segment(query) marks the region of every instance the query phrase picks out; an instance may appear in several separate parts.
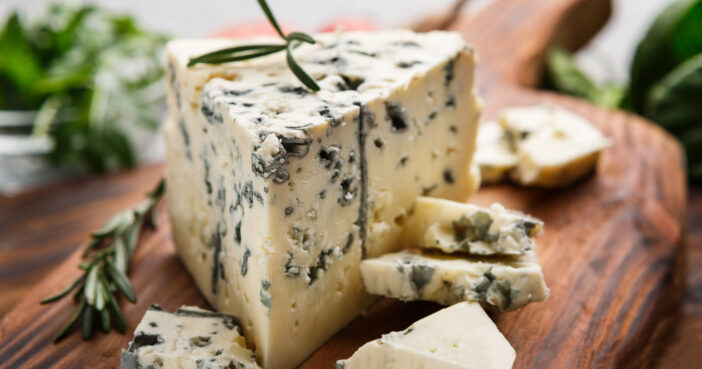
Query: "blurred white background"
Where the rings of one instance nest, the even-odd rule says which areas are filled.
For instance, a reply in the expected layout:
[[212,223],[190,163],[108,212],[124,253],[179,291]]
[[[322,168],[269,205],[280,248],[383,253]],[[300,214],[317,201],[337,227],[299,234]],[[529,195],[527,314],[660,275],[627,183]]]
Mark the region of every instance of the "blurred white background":
[[[135,16],[143,26],[176,37],[203,37],[223,28],[245,22],[266,22],[256,0],[93,0],[83,1]],[[402,27],[450,8],[455,0],[267,0],[279,20],[288,29],[292,28],[313,32],[345,18],[366,19],[381,28]],[[653,19],[670,0],[614,0],[614,11],[610,22],[594,40],[577,54],[576,58],[581,67],[598,81],[626,82],[630,62],[635,46]],[[75,175],[72,171],[49,167],[42,159],[31,156],[3,156],[0,149],[0,195],[14,193],[36,185]],[[4,23],[8,14],[18,8],[28,17],[43,8],[46,3],[63,0],[0,0],[0,23]],[[157,137],[138,149],[147,162],[160,161],[163,155],[162,141]],[[496,0],[469,0],[466,12],[479,12],[483,7]],[[9,148],[1,140],[0,145]]]
[[[90,2],[115,10],[132,13],[147,26],[174,36],[189,37],[205,36],[217,29],[244,21],[265,20],[255,0],[94,0]],[[454,0],[268,0],[269,4],[281,21],[306,31],[314,31],[337,19],[345,17],[365,17],[383,27],[396,27],[409,24],[422,17],[449,7]],[[647,27],[655,16],[670,0],[613,0],[615,7],[611,21],[595,40],[578,54],[578,60],[584,69],[600,80],[625,81],[633,49]],[[0,20],[13,9],[20,8],[30,12],[38,6],[52,0],[0,0]],[[494,0],[470,0],[467,11],[476,11]]]

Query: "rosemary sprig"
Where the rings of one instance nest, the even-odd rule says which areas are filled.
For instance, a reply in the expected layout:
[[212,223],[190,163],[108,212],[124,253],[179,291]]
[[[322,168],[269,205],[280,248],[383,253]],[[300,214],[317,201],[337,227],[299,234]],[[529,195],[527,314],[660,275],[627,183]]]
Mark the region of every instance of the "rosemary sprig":
[[286,54],[286,62],[293,73],[308,89],[319,92],[320,88],[314,79],[309,76],[297,62],[293,56],[293,49],[303,43],[315,44],[316,42],[312,36],[302,32],[291,32],[286,36],[282,31],[265,0],[257,0],[260,6],[271,24],[286,43],[282,44],[256,44],[227,48],[208,53],[197,57],[191,58],[188,64],[189,67],[200,63],[211,64],[218,64],[232,62],[257,58],[285,50]]
[[74,291],[73,298],[78,304],[78,308],[65,326],[54,338],[55,343],[70,335],[80,324],[83,340],[89,340],[98,326],[105,334],[113,327],[123,334],[127,328],[117,300],[120,293],[130,302],[135,303],[137,299],[135,292],[127,277],[131,259],[135,251],[140,233],[144,225],[156,228],[156,207],[165,190],[165,183],[163,178],[154,189],[148,193],[147,199],[133,208],[118,213],[99,230],[92,233],[91,238],[83,254],[83,258],[88,260],[79,264],[78,268],[83,270],[83,274],[63,290],[56,294],[41,301],[41,304],[51,303],[59,300]]

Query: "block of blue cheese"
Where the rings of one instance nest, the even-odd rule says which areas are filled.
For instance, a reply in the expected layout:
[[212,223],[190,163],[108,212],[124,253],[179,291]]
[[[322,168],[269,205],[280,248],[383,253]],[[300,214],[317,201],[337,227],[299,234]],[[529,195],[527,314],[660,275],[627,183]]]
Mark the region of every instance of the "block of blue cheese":
[[196,307],[184,306],[171,313],[164,311],[157,305],[151,305],[134,332],[134,336],[127,349],[121,352],[121,369],[156,369],[161,368],[200,369],[259,369],[255,355],[246,347],[245,338],[240,334],[240,322],[235,316],[208,311]]
[[524,185],[549,188],[567,187],[582,178],[593,170],[598,160],[601,151],[611,145],[611,141],[607,138],[588,120],[564,108],[553,105],[537,105],[539,106],[516,107],[505,109],[500,113],[499,122],[505,132],[506,136],[518,159],[518,163],[510,173],[511,178],[516,182]]
[[361,267],[364,283],[369,293],[396,298],[404,301],[417,300],[433,301],[447,306],[462,301],[473,301],[481,303],[484,307],[498,312],[515,310],[532,302],[545,301],[549,295],[549,290],[545,283],[541,268],[533,252],[517,258],[481,257],[450,255],[419,250],[406,250],[363,261]]
[[367,343],[357,350],[349,359],[337,361],[335,369],[458,369],[508,369],[512,367],[516,354],[514,350],[479,304],[470,302],[462,302],[441,310],[416,322],[403,331],[386,334],[376,340]]
[[463,201],[474,191],[476,181],[469,168],[474,150],[480,104],[474,89],[475,54],[458,33],[436,32],[417,34],[403,30],[372,33],[333,33],[314,36],[318,43],[295,48],[295,58],[322,89],[315,93],[304,88],[287,67],[284,53],[230,64],[186,66],[190,58],[211,51],[240,44],[279,43],[279,39],[254,39],[239,41],[226,39],[173,41],[167,47],[169,122],[165,128],[166,150],[167,207],[177,252],[203,294],[217,310],[238,315],[260,362],[268,369],[293,368],[367,307],[372,297],[365,292],[360,273],[360,260],[400,249],[402,225],[416,197],[422,194]]
[[535,244],[533,237],[540,233],[543,226],[543,221],[517,211],[505,209],[502,205],[496,203],[487,208],[465,203],[442,199],[427,197],[418,197],[412,211],[407,220],[404,235],[406,246],[440,250],[446,253],[460,252],[475,255],[523,255],[533,249]]

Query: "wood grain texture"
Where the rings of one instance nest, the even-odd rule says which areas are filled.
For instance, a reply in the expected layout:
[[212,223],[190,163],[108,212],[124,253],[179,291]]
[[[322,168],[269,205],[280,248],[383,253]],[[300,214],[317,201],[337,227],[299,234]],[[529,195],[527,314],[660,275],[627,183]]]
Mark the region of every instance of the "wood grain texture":
[[[487,102],[485,118],[492,118],[501,107],[549,102],[561,104],[593,120],[615,143],[603,153],[596,175],[568,190],[549,191],[500,186],[483,188],[472,201],[484,205],[497,201],[540,217],[547,223],[544,234],[538,239],[538,252],[551,293],[550,301],[530,305],[520,311],[494,316],[499,328],[519,353],[514,368],[613,368],[650,366],[659,353],[679,315],[683,283],[684,259],[682,238],[686,203],[685,181],[680,146],[660,129],[632,115],[601,109],[574,99],[526,89],[538,81],[545,48],[555,41],[574,49],[609,16],[609,2],[604,0],[503,0],[475,18],[460,21],[456,26],[481,53],[480,88]],[[119,351],[130,337],[113,333],[83,343],[77,334],[54,346],[50,339],[72,312],[71,300],[43,307],[37,302],[77,276],[77,254],[72,255],[33,289],[0,321],[0,368],[117,368]],[[50,249],[55,236],[65,248],[78,243],[89,231],[106,220],[114,210],[136,203],[145,189],[153,185],[161,170],[155,167],[138,174],[139,179],[113,179],[102,185],[107,194],[100,194],[89,184],[65,187],[62,192],[47,191],[54,197],[84,197],[83,207],[58,206],[43,213],[41,202],[26,198],[25,203],[38,208],[37,212],[14,218],[11,214],[0,219],[0,230],[14,236],[4,247],[22,242]],[[137,305],[124,304],[129,330],[133,330],[147,306],[154,301],[171,310],[184,303],[207,306],[175,255],[167,226],[143,236],[131,277],[140,300]],[[323,346],[304,363],[301,368],[329,368],[336,359],[347,357],[360,345],[391,330],[399,330],[441,307],[430,303],[404,303],[384,298]],[[10,199],[0,205],[3,214],[22,213],[24,208]],[[675,350],[669,349],[667,355],[695,354],[695,345]],[[699,300],[691,310],[686,306],[682,316],[702,316]],[[115,181],[138,189],[121,192],[111,186]],[[700,300],[702,284],[698,283],[698,292],[687,295]],[[14,229],[43,235],[14,235]],[[5,263],[15,255],[7,253],[0,263]],[[40,215],[46,218],[28,228]],[[92,201],[104,203],[92,210]]]
[[0,316],[4,315],[27,291],[46,276],[58,263],[75,251],[77,246],[86,240],[86,235],[98,228],[115,213],[130,204],[135,204],[142,200],[144,193],[157,182],[161,175],[161,168],[151,166],[134,171],[128,175],[114,174],[98,178],[77,180],[7,198],[0,197],[0,295]]

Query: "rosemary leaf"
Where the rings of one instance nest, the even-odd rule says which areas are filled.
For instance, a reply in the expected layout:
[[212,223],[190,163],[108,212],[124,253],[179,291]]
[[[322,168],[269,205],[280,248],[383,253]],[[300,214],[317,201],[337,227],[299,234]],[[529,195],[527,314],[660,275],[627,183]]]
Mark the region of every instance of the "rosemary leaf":
[[253,45],[246,45],[222,49],[212,52],[190,59],[188,66],[189,67],[199,63],[212,63],[212,60],[218,60],[224,57],[229,57],[239,55],[244,55],[267,50],[272,50],[279,51],[284,49],[286,45],[276,44],[255,44]]
[[124,243],[126,244],[126,248],[128,256],[126,260],[125,270],[124,268],[125,274],[129,269],[129,261],[133,255],[134,251],[136,250],[136,246],[142,227],[141,218],[125,232],[124,237]]
[[136,295],[129,281],[125,275],[119,270],[115,266],[112,262],[108,261],[106,264],[106,267],[108,275],[113,281],[115,285],[125,296],[130,302],[135,303],[136,301]]
[[84,293],[86,301],[89,305],[93,305],[95,302],[95,294],[97,279],[98,269],[98,265],[93,265],[88,272],[88,276],[85,283],[84,288]]
[[109,309],[104,309],[100,311],[101,325],[102,330],[104,333],[108,333],[110,329],[111,325],[111,322],[110,313]]
[[95,288],[95,304],[94,306],[96,310],[101,311],[104,309],[105,305],[105,296],[102,289],[102,283],[97,282]]
[[121,237],[115,240],[115,254],[114,263],[118,270],[124,274],[126,274],[127,270],[127,263],[128,253],[127,246]]
[[85,311],[83,315],[82,328],[82,336],[83,340],[88,340],[92,337],[94,329],[93,328],[94,319],[93,317],[95,309],[89,304],[85,306]]
[[117,236],[123,234],[126,229],[132,224],[134,223],[135,219],[135,215],[133,211],[134,210],[128,210],[123,212],[123,221],[114,231],[112,235]]
[[77,279],[62,291],[50,297],[44,299],[40,301],[40,304],[45,304],[53,302],[58,300],[62,298],[67,295],[81,283],[84,279],[85,275],[83,275]]
[[305,33],[301,32],[292,32],[286,37],[286,40],[290,41],[291,40],[295,40],[312,44],[315,44],[316,42],[313,37]]
[[286,59],[288,65],[291,70],[295,75],[305,86],[311,90],[319,92],[320,88],[315,81],[315,80],[310,77],[297,63],[293,57],[292,52],[292,48],[291,44],[288,44]]
[[231,62],[241,61],[260,57],[275,53],[285,49],[286,45],[280,45],[274,48],[261,49],[254,52],[247,53],[235,54],[227,56],[222,56],[203,59],[197,63],[219,64]]
[[109,297],[107,301],[108,303],[108,308],[110,311],[114,320],[115,327],[119,333],[125,333],[126,329],[126,323],[124,318],[119,307],[119,305],[115,297],[109,289],[106,289]]
[[319,91],[320,89],[315,80],[308,75],[293,58],[291,51],[301,43],[306,43],[315,44],[316,42],[312,36],[302,32],[291,32],[287,36],[283,33],[270,8],[265,0],[257,0],[260,6],[270,23],[276,31],[285,41],[284,45],[259,44],[238,46],[224,49],[212,52],[190,59],[188,66],[189,67],[199,63],[218,64],[246,60],[264,56],[285,50],[287,54],[286,58],[287,64],[295,76],[308,88],[314,91]]
[[285,38],[285,36],[282,31],[265,0],[258,0],[258,2],[272,26],[273,26],[279,35],[283,38]]
[[75,327],[77,322],[82,315],[86,305],[85,300],[81,299],[80,303],[77,309],[74,314],[69,321],[59,333],[54,337],[53,342],[58,342],[64,338],[69,334],[70,334]]
[[136,302],[136,295],[132,286],[127,277],[130,262],[144,224],[150,221],[155,229],[156,223],[156,207],[165,190],[165,184],[162,179],[155,188],[148,193],[148,199],[131,209],[121,212],[109,220],[106,225],[92,235],[92,240],[87,246],[83,258],[88,260],[81,262],[77,267],[84,272],[81,276],[59,293],[41,301],[42,304],[54,302],[74,291],[73,299],[79,304],[77,310],[68,323],[55,338],[53,342],[57,342],[72,332],[81,318],[83,340],[91,338],[95,330],[100,328],[107,333],[112,326],[123,334],[126,330],[126,324],[117,300],[113,291],[119,291],[132,303]]
[[165,192],[166,187],[165,183],[165,179],[162,178],[155,187],[154,189],[147,193],[148,197],[155,202],[159,200],[163,195]]
[[[128,220],[128,216],[127,212],[120,212],[111,218],[101,229],[97,231],[92,233],[92,237],[96,239],[101,239],[105,237],[115,233],[115,231],[124,226],[124,225]],[[87,249],[84,255],[88,255],[87,254],[91,249]]]

